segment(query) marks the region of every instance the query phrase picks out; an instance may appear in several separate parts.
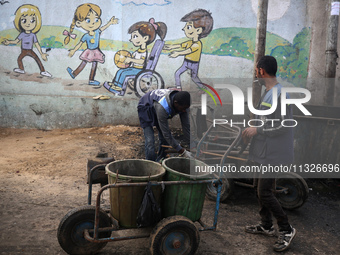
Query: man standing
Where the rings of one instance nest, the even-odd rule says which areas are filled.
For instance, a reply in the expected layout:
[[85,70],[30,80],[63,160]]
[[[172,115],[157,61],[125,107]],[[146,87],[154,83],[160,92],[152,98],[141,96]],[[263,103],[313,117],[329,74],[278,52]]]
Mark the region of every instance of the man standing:
[[[265,110],[270,109],[273,103],[273,96],[277,97],[277,108],[272,114],[265,116],[258,116],[254,117],[263,125],[256,125],[259,127],[249,127],[244,130],[242,134],[243,141],[247,143],[251,140],[249,152],[249,159],[255,165],[259,166],[264,165],[279,166],[293,163],[294,154],[293,141],[293,128],[281,125],[283,120],[288,123],[287,119],[292,119],[292,111],[291,106],[287,106],[286,112],[286,116],[281,115],[281,106],[280,97],[282,85],[276,80],[277,65],[276,58],[269,56],[264,56],[258,61],[256,69],[256,74],[260,84],[265,85],[265,90],[256,109],[261,110]],[[296,230],[289,224],[287,216],[274,194],[275,188],[275,180],[273,176],[262,176],[254,181],[257,182],[257,196],[261,208],[260,211],[261,223],[253,226],[246,226],[245,232],[256,234],[263,234],[272,237],[275,233],[272,220],[272,215],[276,218],[279,229],[279,236],[273,247],[274,251],[284,251],[290,246],[291,242],[295,236]],[[273,93],[275,89],[278,93]]]
[[[189,143],[190,139],[190,125],[188,113],[188,109],[191,103],[191,99],[190,94],[186,91],[175,91],[164,89],[158,89],[147,93],[140,99],[137,109],[141,127],[143,128],[145,140],[145,149],[146,159],[155,161],[159,161],[166,156],[165,149],[161,145],[171,145],[171,147],[178,151],[181,156],[188,157],[192,157],[191,153],[184,149],[174,138],[171,133],[168,122],[168,119],[172,119],[175,115],[179,114],[182,126],[185,141]],[[157,129],[159,138],[159,146],[158,155],[156,155],[155,148],[154,130],[153,129],[154,125]]]

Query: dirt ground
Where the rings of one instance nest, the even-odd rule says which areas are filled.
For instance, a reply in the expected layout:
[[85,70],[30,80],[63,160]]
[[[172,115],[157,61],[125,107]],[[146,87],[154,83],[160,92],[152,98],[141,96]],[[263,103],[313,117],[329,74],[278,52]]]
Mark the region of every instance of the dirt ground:
[[[65,254],[57,241],[57,231],[60,221],[69,210],[87,204],[88,187],[86,183],[87,176],[86,171],[87,159],[95,157],[99,152],[106,152],[117,160],[131,158],[143,158],[143,148],[142,131],[136,127],[118,126],[110,126],[101,128],[95,128],[46,131],[42,130],[0,129],[0,198],[0,254]],[[297,230],[297,235],[290,249],[283,254],[339,254],[340,248],[340,184],[339,180],[307,180],[310,190],[309,198],[303,207],[293,211],[287,211],[291,223]],[[201,241],[197,254],[276,254],[271,250],[276,238],[249,235],[244,232],[244,225],[258,223],[258,208],[256,198],[252,189],[237,187],[231,199],[221,204],[217,231],[200,232]],[[109,243],[99,254],[148,254],[149,240],[145,239]],[[212,224],[215,203],[206,199],[203,214],[203,221],[208,224]],[[107,193],[102,198],[104,205],[108,204],[109,198]],[[99,189],[99,185],[94,185],[94,192]]]

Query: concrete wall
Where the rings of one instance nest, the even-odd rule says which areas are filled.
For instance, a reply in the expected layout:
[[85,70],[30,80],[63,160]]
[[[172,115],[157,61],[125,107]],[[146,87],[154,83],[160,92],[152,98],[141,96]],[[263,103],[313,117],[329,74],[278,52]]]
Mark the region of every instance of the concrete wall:
[[[43,61],[44,68],[54,76],[50,78],[41,76],[34,60],[28,57],[24,58],[25,74],[19,74],[12,71],[18,66],[17,59],[21,51],[20,44],[0,45],[0,127],[33,128],[45,129],[102,126],[110,124],[120,124],[139,125],[136,109],[139,99],[131,89],[122,97],[116,96],[104,88],[94,88],[88,84],[90,63],[75,80],[70,77],[66,70],[68,66],[74,69],[80,64],[79,56],[83,50],[78,50],[72,58],[68,57],[69,50],[75,47],[79,40],[86,31],[79,29],[73,30],[78,37],[65,46],[63,31],[69,30],[75,10],[79,3],[75,1],[44,2],[37,0],[11,2],[1,6],[0,29],[0,40],[14,40],[19,33],[15,28],[13,23],[15,11],[23,4],[31,4],[38,7],[42,16],[42,27],[37,36],[43,52],[48,54],[48,61]],[[90,2],[101,6],[103,26],[113,16],[119,17],[119,24],[110,26],[101,36],[100,47],[105,56],[105,63],[98,65],[96,79],[102,84],[106,81],[112,81],[118,69],[113,60],[116,51],[123,49],[133,52],[138,49],[129,42],[130,36],[126,30],[137,21],[147,21],[152,17],[165,23],[168,28],[166,43],[178,43],[188,40],[181,29],[186,23],[179,21],[184,15],[198,8],[209,10],[214,20],[214,30],[203,40],[203,53],[200,60],[199,78],[212,86],[218,82],[235,84],[245,92],[250,85],[253,69],[253,57],[255,44],[257,0],[227,1],[223,0],[205,1],[166,1],[162,0],[142,1],[113,0],[105,1],[94,0]],[[328,0],[295,1],[289,0],[271,0],[269,5],[266,53],[276,57],[280,67],[278,77],[286,86],[307,87],[312,93],[311,104],[322,105],[323,86],[322,81],[325,63],[325,36],[329,6]],[[183,57],[169,58],[169,51],[164,51],[158,62],[156,70],[162,77],[166,86],[174,86],[174,73],[182,65]],[[183,89],[198,92],[197,86],[190,80],[190,73],[184,73],[181,77]],[[222,101],[226,106],[231,103],[231,96],[226,92],[222,92]],[[110,96],[109,100],[96,100],[92,98],[99,95]],[[231,111],[229,107],[220,113]],[[339,94],[339,87],[337,87],[336,98]],[[36,48],[33,49],[42,59]],[[199,104],[199,95],[195,103]],[[214,102],[209,98],[209,105]]]
[[[311,37],[310,54],[308,72],[308,80],[306,88],[311,91],[312,95],[311,99],[310,104],[317,105],[325,105],[324,99],[326,82],[325,80],[326,58],[326,49],[327,29],[329,16],[331,9],[331,2],[333,1],[327,0],[314,1],[308,1],[307,10],[307,14],[308,20],[306,21],[310,24],[311,30]],[[335,83],[334,106],[340,106],[340,102],[338,99],[340,95],[340,85],[339,81],[340,73],[339,65],[337,65],[336,76]],[[338,42],[338,53],[340,49],[340,44]],[[340,25],[339,27],[338,35],[340,32]]]

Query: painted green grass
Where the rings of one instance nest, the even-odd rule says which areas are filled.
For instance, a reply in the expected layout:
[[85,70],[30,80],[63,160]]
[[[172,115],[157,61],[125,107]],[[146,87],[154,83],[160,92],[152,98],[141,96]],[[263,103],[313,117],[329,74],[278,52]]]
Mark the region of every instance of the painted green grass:
[[[292,43],[275,34],[267,32],[266,39],[266,55],[274,56],[277,59],[279,68],[278,74],[281,78],[290,82],[299,87],[305,87],[305,84],[308,73],[309,52],[310,46],[310,28],[305,28],[296,35]],[[203,53],[212,55],[238,57],[245,58],[250,60],[254,60],[256,31],[250,28],[223,28],[212,31],[211,34],[206,38],[202,39],[203,45],[204,43]]]

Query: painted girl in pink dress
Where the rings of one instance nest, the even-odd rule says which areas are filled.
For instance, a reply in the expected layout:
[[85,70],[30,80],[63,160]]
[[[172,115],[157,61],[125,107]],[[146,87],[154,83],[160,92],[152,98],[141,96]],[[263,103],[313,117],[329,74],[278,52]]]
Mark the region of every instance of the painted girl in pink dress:
[[79,57],[82,61],[80,65],[73,71],[69,66],[67,69],[68,72],[73,79],[83,70],[87,63],[92,63],[91,71],[89,78],[89,85],[100,86],[100,82],[95,80],[95,76],[98,62],[103,64],[105,60],[105,56],[99,48],[100,37],[101,33],[111,25],[118,24],[118,20],[113,16],[107,24],[101,27],[102,22],[100,16],[101,18],[101,10],[99,6],[89,3],[79,5],[76,9],[72,23],[70,27],[70,32],[64,30],[64,35],[68,35],[67,36],[64,41],[66,46],[69,42],[71,37],[73,36],[72,33],[75,27],[79,27],[83,29],[89,33],[84,34],[79,43],[74,47],[76,48],[70,50],[69,57],[72,57],[79,48],[86,42],[87,48]]

